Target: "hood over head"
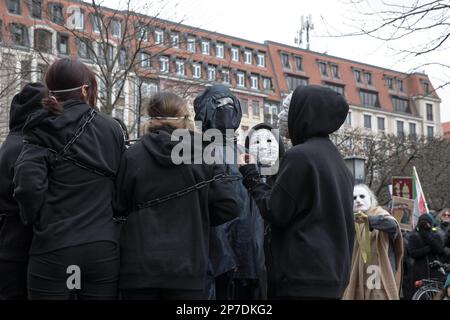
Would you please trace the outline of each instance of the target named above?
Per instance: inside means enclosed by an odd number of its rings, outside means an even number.
[[[41,101],[45,97],[47,90],[43,84],[39,83],[29,83],[17,94],[14,97],[11,104],[10,115],[9,127],[10,131],[21,131],[29,115],[43,108]]]
[[[241,121],[242,112],[239,100],[233,95],[229,88],[223,85],[215,85],[205,89],[203,92],[198,95],[194,101],[195,121],[202,121],[202,131],[210,129],[217,129],[224,133],[226,129],[231,129],[235,130],[238,129]]]
[[[349,106],[344,97],[340,94],[326,87],[312,85],[297,87],[293,94],[292,99],[289,106],[288,123],[289,136],[292,141],[293,145],[302,143],[311,138],[327,136],[340,128],[345,121],[349,110]]]

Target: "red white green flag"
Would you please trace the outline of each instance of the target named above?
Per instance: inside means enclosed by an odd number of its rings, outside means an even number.
[[[417,172],[416,168],[414,166],[413,169],[413,197],[414,201],[413,222],[413,223],[414,228],[417,224],[420,215],[427,213],[428,213],[428,208],[423,191],[421,185]]]

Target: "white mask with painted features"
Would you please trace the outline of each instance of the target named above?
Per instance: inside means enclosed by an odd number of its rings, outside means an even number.
[[[250,136],[249,147],[249,151],[252,156],[256,159],[258,164],[262,166],[271,166],[275,164],[278,159],[279,153],[279,144],[276,138],[269,129],[260,129],[255,132]]]
[[[354,212],[362,211],[366,211],[370,209],[372,203],[371,202],[371,198],[369,192],[364,188],[359,186],[355,186],[353,195],[354,203],[353,208]]]

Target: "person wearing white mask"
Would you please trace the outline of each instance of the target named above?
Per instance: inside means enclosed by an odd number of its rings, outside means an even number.
[[[356,238],[353,252],[352,263],[352,269],[349,284],[344,294],[343,300],[399,300],[402,271],[403,245],[403,240],[399,225],[395,218],[382,208],[378,204],[376,197],[367,185],[360,184],[354,187],[354,203]]]

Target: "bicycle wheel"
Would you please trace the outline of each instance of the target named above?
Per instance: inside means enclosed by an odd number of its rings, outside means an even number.
[[[436,294],[440,292],[440,290],[433,286],[424,286],[416,291],[412,298],[412,300],[433,300],[436,295]]]

